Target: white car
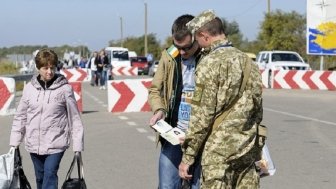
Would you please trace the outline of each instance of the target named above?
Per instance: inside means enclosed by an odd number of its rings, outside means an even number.
[[[276,70],[310,70],[310,68],[309,64],[305,63],[302,57],[297,53],[293,51],[260,51],[256,59],[256,61],[259,67],[259,69],[269,69],[273,71]]]
[[[272,83],[273,72],[277,70],[311,70],[309,64],[305,63],[303,59],[297,52],[291,51],[262,51],[257,54],[256,62],[260,70],[268,70],[268,85],[271,89]]]
[[[150,67],[149,70],[148,75],[150,76],[154,76],[157,70],[159,63],[159,61],[154,61]]]

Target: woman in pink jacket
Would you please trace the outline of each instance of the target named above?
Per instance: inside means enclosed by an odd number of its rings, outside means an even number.
[[[30,154],[34,166],[37,186],[37,189],[58,189],[58,178],[57,174],[60,162],[66,149],[69,147],[71,138],[73,145],[73,151],[76,153],[83,151],[83,143],[84,133],[81,119],[72,88],[64,76],[55,73],[58,61],[57,55],[54,51],[47,49],[42,49],[37,54],[35,58],[36,65],[39,74],[34,76],[30,82],[23,88],[23,94],[14,117],[10,139],[10,145],[18,147],[24,138],[25,140],[25,148]]]

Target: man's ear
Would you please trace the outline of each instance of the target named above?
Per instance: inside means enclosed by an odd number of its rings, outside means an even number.
[[[209,40],[209,34],[207,32],[201,31],[199,32],[199,36],[203,38],[204,40],[204,41],[208,42]]]

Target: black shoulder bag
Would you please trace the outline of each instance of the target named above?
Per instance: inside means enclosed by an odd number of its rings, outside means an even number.
[[[87,189],[84,177],[84,173],[83,164],[82,160],[81,153],[75,153],[73,160],[69,169],[65,180],[62,186],[62,189]],[[76,162],[77,164],[78,174],[78,178],[71,178],[71,174],[75,165]]]
[[[11,184],[10,189],[31,189],[31,186],[23,170],[22,163],[22,161],[19,148],[18,146],[15,150],[14,161],[14,171],[13,180]]]

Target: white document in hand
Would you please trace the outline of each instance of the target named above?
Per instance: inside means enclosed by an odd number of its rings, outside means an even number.
[[[176,128],[172,128],[168,123],[163,120],[158,120],[156,124],[152,126],[155,130],[159,132],[161,136],[171,143],[171,144],[175,145],[180,144],[180,142],[179,138],[183,138],[185,137],[185,133],[180,129],[175,127]]]

